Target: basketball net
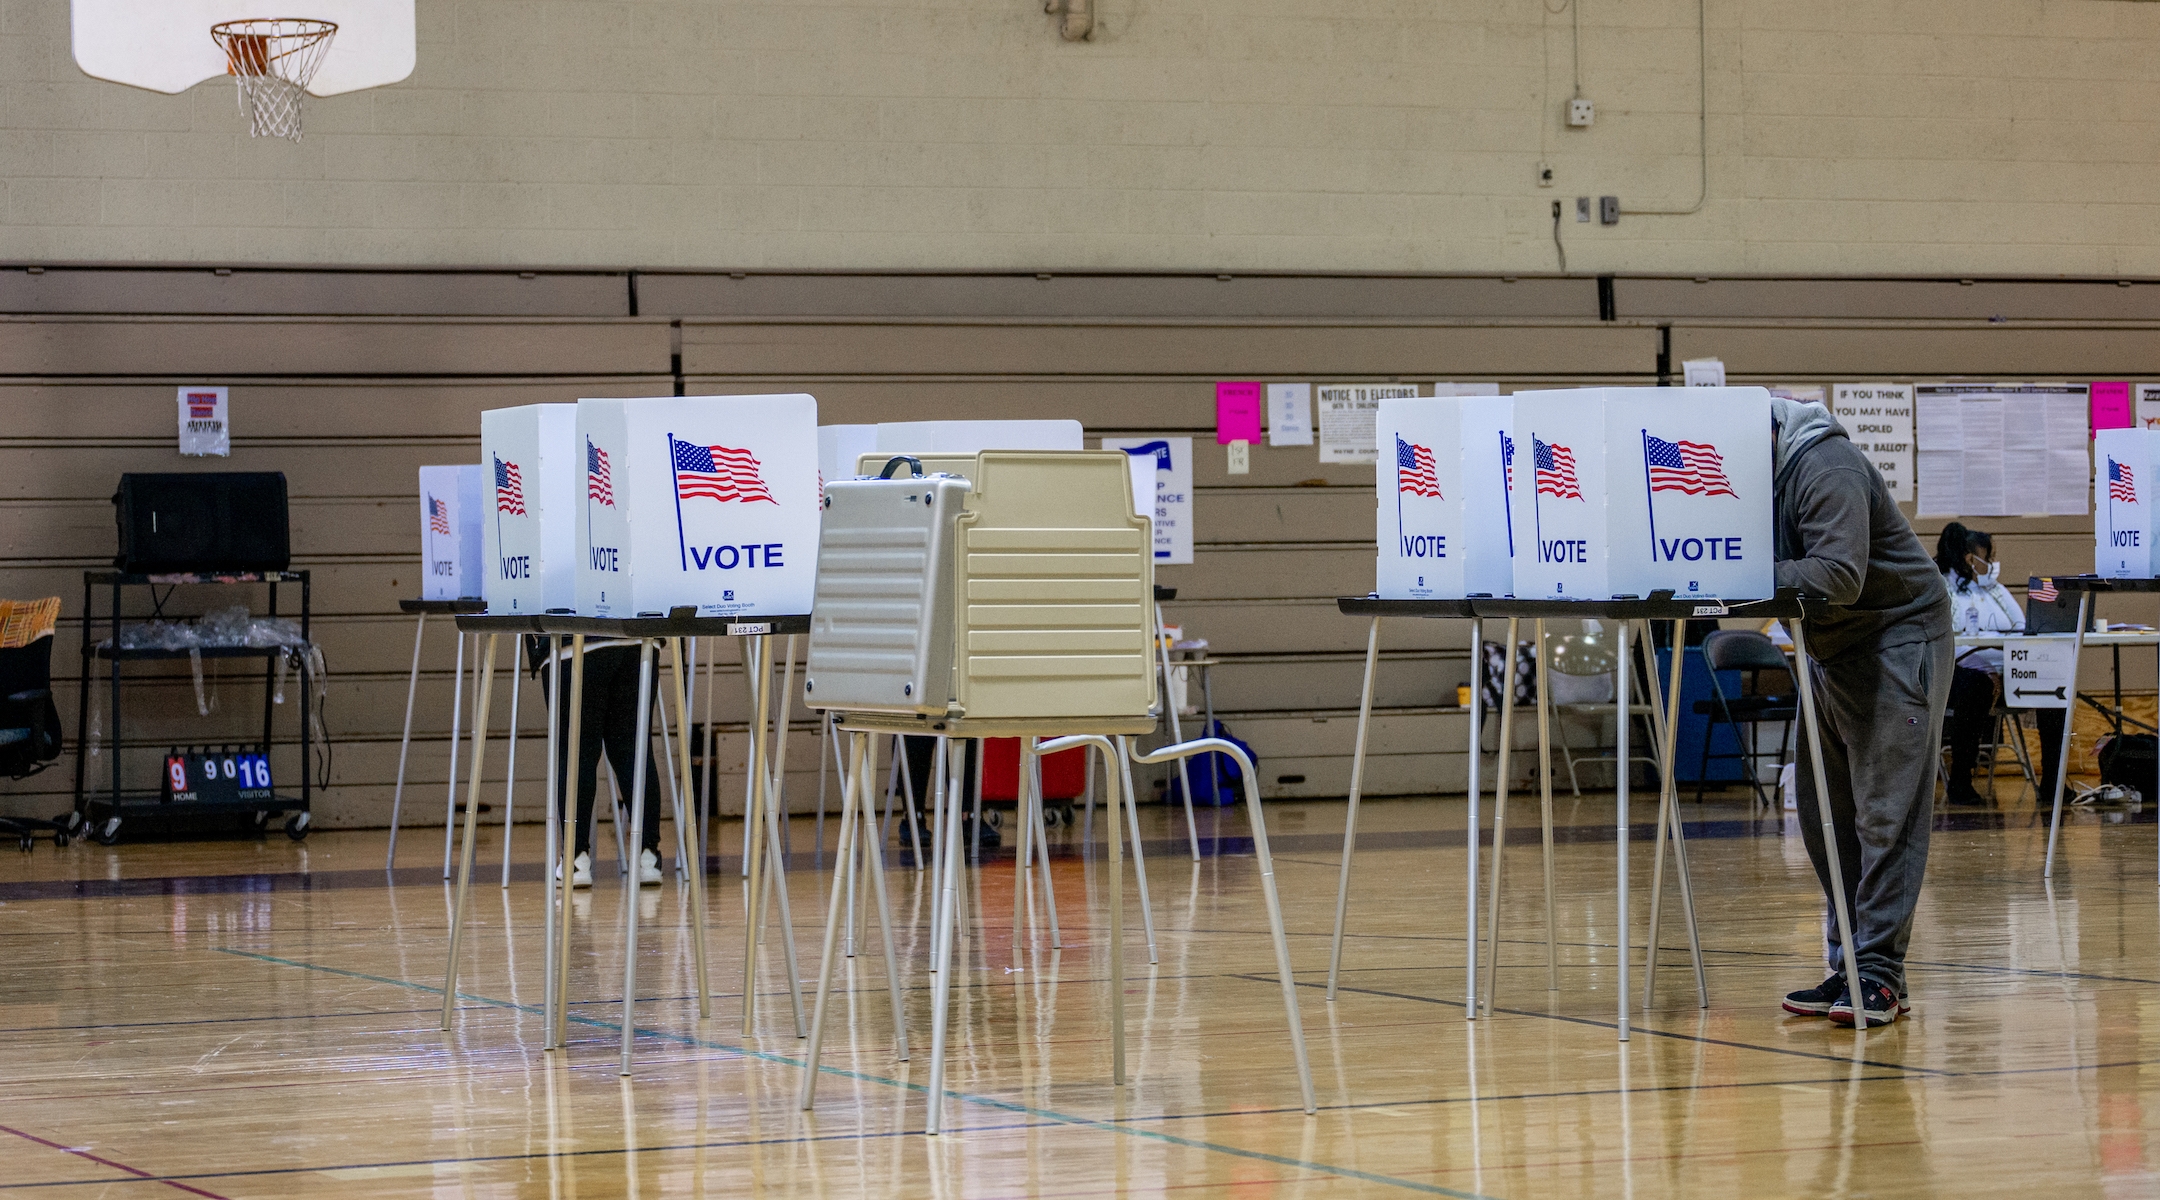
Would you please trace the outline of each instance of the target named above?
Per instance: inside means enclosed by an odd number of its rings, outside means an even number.
[[[284,137],[297,142],[302,138],[302,113],[305,90],[324,58],[338,27],[332,22],[310,19],[285,18],[230,21],[212,26],[211,35],[226,53],[229,74],[237,79],[239,106],[250,115],[250,135]]]

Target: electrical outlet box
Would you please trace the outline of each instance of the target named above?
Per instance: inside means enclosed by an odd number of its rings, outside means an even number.
[[[1580,223],[1587,223],[1591,220],[1592,200],[1590,196],[1578,196],[1575,201],[1576,221]]]
[[[1554,183],[1554,169],[1548,164],[1542,162],[1537,165],[1537,183],[1539,187],[1544,188],[1552,187]]]
[[[1585,128],[1590,126],[1595,122],[1594,103],[1589,99],[1577,97],[1570,100],[1567,112],[1567,120],[1570,127]]]
[[[1600,225],[1615,225],[1619,223],[1621,214],[1620,203],[1617,196],[1608,195],[1599,197],[1598,213]]]

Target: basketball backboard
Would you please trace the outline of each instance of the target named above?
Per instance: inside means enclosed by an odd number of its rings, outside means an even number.
[[[305,89],[310,95],[327,96],[395,83],[411,75],[416,59],[415,0],[71,0],[73,53],[79,68],[92,77],[166,93],[180,93],[203,81],[228,74],[227,53],[211,38],[211,26],[222,22],[273,17],[293,17],[332,22],[339,26],[320,66]]]

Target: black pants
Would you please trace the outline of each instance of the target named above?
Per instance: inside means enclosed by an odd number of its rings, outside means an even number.
[[[938,739],[925,736],[903,736],[902,741],[908,765],[900,788],[921,818],[934,817],[934,797],[928,795],[933,781],[935,753]],[[961,776],[964,816],[972,816],[972,807],[976,752],[980,744],[972,739],[960,743],[955,749]]]
[[[1976,767],[1979,745],[1990,732],[1991,714],[1998,698],[1995,675],[1977,669],[1960,667],[1955,670],[1949,700],[1948,738],[1951,750],[1950,785],[1953,792],[1972,788],[1971,777]],[[2057,709],[2028,710],[2037,722],[2043,755],[2039,770],[2041,805],[2052,807],[2056,776],[2060,763],[2064,710]]]
[[[636,752],[644,749],[646,777],[642,848],[658,852],[660,841],[658,797],[667,785],[658,774],[647,740],[636,735],[640,650],[634,645],[594,648],[585,654],[574,835],[575,853],[589,853],[600,755],[605,750],[621,789],[624,810],[630,801]],[[569,706],[563,705],[558,727],[558,779],[567,778]],[[653,707],[656,721],[660,709],[655,674]],[[571,663],[563,661],[563,685],[568,688]]]

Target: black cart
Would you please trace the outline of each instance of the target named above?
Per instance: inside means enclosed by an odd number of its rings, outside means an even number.
[[[74,811],[83,832],[109,846],[118,840],[125,817],[135,813],[251,815],[257,828],[265,828],[277,814],[287,814],[284,830],[294,841],[304,838],[311,824],[312,776],[311,668],[306,653],[298,654],[298,796],[272,789],[261,799],[170,801],[163,787],[128,789],[123,778],[121,729],[123,662],[184,660],[198,652],[203,659],[259,659],[265,668],[261,751],[266,765],[274,749],[275,677],[279,657],[292,647],[203,647],[199,649],[120,648],[122,628],[148,620],[122,616],[124,589],[202,585],[213,586],[263,585],[267,591],[267,616],[278,616],[280,586],[297,584],[300,595],[298,615],[304,644],[311,643],[311,584],[308,570],[144,575],[109,571],[84,572],[84,625],[78,715]],[[88,779],[88,718],[94,671],[105,676],[110,731],[105,749],[110,778],[95,791]],[[96,605],[101,592],[108,599],[102,615]]]

